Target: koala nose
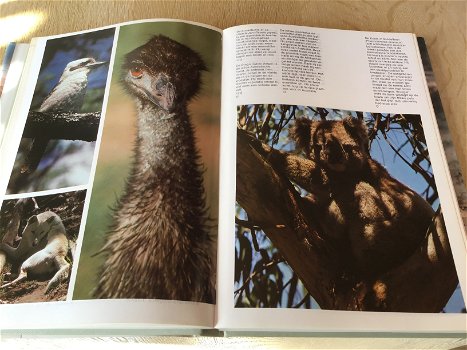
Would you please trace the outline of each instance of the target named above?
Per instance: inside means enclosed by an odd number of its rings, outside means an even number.
[[[343,158],[342,149],[342,148],[339,143],[335,142],[329,142],[326,146],[326,154],[328,157],[328,161],[331,163],[336,163],[341,162]]]

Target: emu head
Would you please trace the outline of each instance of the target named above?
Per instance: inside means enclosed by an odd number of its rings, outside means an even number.
[[[178,109],[186,107],[186,102],[197,93],[200,87],[201,73],[206,67],[200,55],[186,46],[164,36],[159,35],[154,37],[145,44],[135,49],[126,55],[122,68],[122,75],[121,79],[128,92],[135,96],[144,103],[150,103],[170,113],[174,112]]]

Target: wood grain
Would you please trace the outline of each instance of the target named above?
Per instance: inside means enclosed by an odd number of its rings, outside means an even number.
[[[331,28],[373,31],[409,32],[425,38],[429,51],[449,126],[465,178],[467,171],[467,117],[466,65],[467,41],[466,37],[467,11],[467,3],[463,1],[179,1],[99,1],[29,1],[5,2],[0,7],[1,19],[27,13],[42,14],[43,21],[30,32],[14,39],[18,41],[28,42],[32,37],[58,34],[99,27],[126,21],[147,18],[175,18],[200,22],[223,28],[246,23],[279,23]],[[0,56],[5,48],[4,44],[0,49]]]

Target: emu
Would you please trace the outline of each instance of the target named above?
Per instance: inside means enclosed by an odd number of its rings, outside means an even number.
[[[202,71],[206,69],[202,58],[190,48],[160,34],[127,54],[123,63],[121,81],[126,91],[133,99],[137,109],[137,136],[132,169],[128,178],[125,190],[115,207],[112,225],[102,252],[106,253],[106,260],[102,267],[98,284],[93,293],[95,298],[121,298],[168,299],[214,303],[212,260],[210,254],[212,242],[207,229],[207,215],[205,205],[205,196],[198,152],[195,145],[194,131],[187,110],[188,101],[199,91]]]

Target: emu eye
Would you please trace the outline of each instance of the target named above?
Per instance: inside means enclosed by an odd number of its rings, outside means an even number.
[[[143,70],[141,68],[136,66],[137,67],[134,67],[130,68],[129,72],[132,78],[138,79],[142,77],[143,73]]]

